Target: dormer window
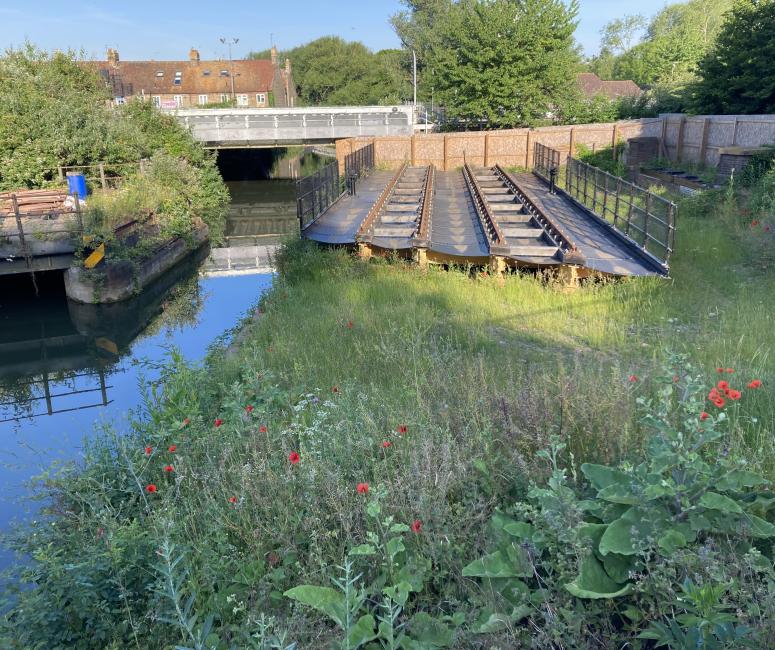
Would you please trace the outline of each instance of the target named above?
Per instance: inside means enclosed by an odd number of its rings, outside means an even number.
[[[162,77],[164,76],[164,72],[162,71],[157,71],[156,73],[156,77]]]
[[[227,70],[221,70],[220,72],[220,76],[223,77],[228,77],[229,75],[229,71]]]
[[[203,76],[209,76],[211,75],[211,71],[209,70],[204,70],[203,72]]]

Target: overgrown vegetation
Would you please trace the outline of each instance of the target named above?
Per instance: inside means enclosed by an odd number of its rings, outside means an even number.
[[[59,167],[105,164],[107,168],[119,168],[124,179],[119,193],[106,192],[96,198],[89,220],[95,234],[111,239],[113,227],[129,220],[137,214],[153,215],[161,231],[168,234],[184,234],[190,230],[194,218],[200,218],[209,226],[213,239],[218,240],[222,233],[228,194],[216,167],[213,155],[202,147],[172,116],[164,115],[147,102],[135,101],[119,107],[111,107],[109,91],[97,74],[72,53],[47,54],[28,44],[24,48],[6,51],[0,59],[0,191],[57,186]],[[140,173],[140,159],[150,159],[147,174]]]
[[[601,282],[568,294],[539,277],[420,269],[401,262],[368,262],[299,242],[287,246],[278,259],[279,278],[246,325],[237,350],[215,350],[204,367],[191,367],[174,355],[125,435],[108,429],[87,447],[83,465],[44,478],[40,493],[51,498],[50,518],[18,533],[11,545],[34,560],[21,568],[19,590],[10,590],[0,638],[4,647],[299,647],[400,648],[479,647],[769,647],[774,640],[772,552],[775,402],[770,396],[775,377],[769,319],[773,294],[773,205],[750,203],[771,181],[768,171],[752,189],[705,192],[682,200],[672,279]]]

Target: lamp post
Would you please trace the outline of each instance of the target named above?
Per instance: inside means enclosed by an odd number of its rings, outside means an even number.
[[[417,120],[417,61],[416,54],[415,50],[412,50],[413,60],[413,111],[414,119]]]
[[[230,64],[229,69],[229,74],[231,81],[231,91],[232,101],[235,102],[235,87],[233,67],[232,52],[232,45],[236,45],[240,40],[237,38],[230,38],[222,37],[219,39],[222,44],[228,45],[229,61]]]

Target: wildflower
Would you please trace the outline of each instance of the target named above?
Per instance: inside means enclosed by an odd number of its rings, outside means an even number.
[[[367,494],[369,490],[369,487],[368,483],[358,483],[357,486],[357,492],[360,494]]]
[[[762,384],[761,380],[757,379],[755,379],[746,385],[750,389],[756,389],[760,388]]]
[[[384,449],[388,448],[392,446],[392,444],[391,442],[386,440],[387,441],[383,441],[382,446]]]
[[[714,400],[713,401],[714,405],[718,408],[723,408],[725,405],[725,401],[723,397],[719,396]]]
[[[154,484],[148,484],[145,489],[149,493],[156,493],[157,491],[157,486]]]
[[[407,425],[403,424],[397,427],[396,430],[399,434],[403,435],[407,433],[408,429]]]
[[[145,448],[145,452],[146,456],[150,456],[152,452],[152,447],[150,446],[146,446]]]
[[[674,375],[673,377],[673,381],[674,383],[678,383],[679,381],[679,377],[678,375]]]
[[[739,390],[730,389],[730,391],[728,395],[730,400],[736,401],[740,399],[742,394]]]
[[[703,421],[707,420],[710,417],[708,413],[704,411],[700,414],[700,420]]]
[[[346,326],[348,329],[352,329],[354,325],[353,321],[351,320],[349,320],[346,325]]]
[[[294,465],[298,464],[300,460],[300,455],[295,451],[294,451],[290,453],[288,458],[291,464]]]
[[[751,221],[751,227],[755,227],[759,225],[759,220],[755,219]]]
[[[169,464],[164,467],[164,471],[167,473],[173,473],[174,471],[173,465]]]
[[[176,445],[173,444],[168,447],[168,451],[171,453],[174,453],[176,450]]]
[[[223,420],[219,418],[216,418],[214,422],[214,426],[217,428],[223,425]]]
[[[245,410],[246,414],[250,415],[254,411],[254,407],[251,405],[247,405],[245,408]]]
[[[719,381],[717,385],[718,389],[722,390],[726,390],[729,389],[729,384],[727,381],[721,380],[723,381]]]
[[[422,526],[422,522],[418,519],[415,519],[411,525],[411,529],[413,533],[419,534],[421,531]]]
[[[717,367],[719,368],[716,368],[717,373],[722,374],[725,372],[725,369],[721,367]]]
[[[182,426],[184,427],[189,425],[191,421],[190,422],[190,418],[186,417],[182,422]]]
[[[637,376],[633,374],[634,375],[630,375],[629,378],[628,378],[631,383],[634,383],[638,381],[638,377]]]
[[[339,389],[337,385],[334,385],[332,388],[332,392],[334,393],[338,393],[339,391]]]
[[[237,502],[237,498],[236,496],[233,496],[229,497],[229,503],[234,504],[238,503]]]
[[[708,398],[710,401],[714,401],[720,397],[720,393],[719,393],[717,388],[715,387],[714,387],[709,391]]]
[[[728,374],[732,374],[734,373],[734,369],[732,368],[726,368],[725,372]]]
[[[266,425],[260,425],[259,430],[260,433],[267,433],[268,429],[267,429]]]

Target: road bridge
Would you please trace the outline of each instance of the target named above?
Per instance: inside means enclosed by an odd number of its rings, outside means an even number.
[[[411,136],[414,132],[414,119],[412,106],[369,106],[365,107],[327,107],[270,109],[248,108],[200,109],[175,109],[170,111],[205,147],[217,149],[234,148],[268,148],[294,145],[331,143],[339,139],[354,137],[399,136]]]

